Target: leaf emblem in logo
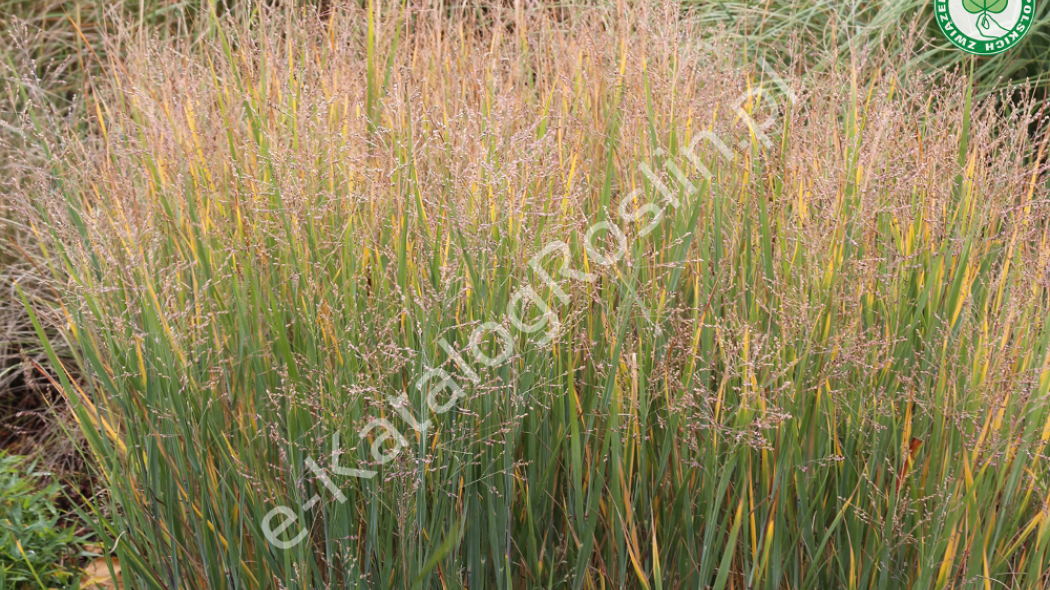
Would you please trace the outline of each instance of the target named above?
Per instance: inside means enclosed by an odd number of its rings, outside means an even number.
[[[962,4],[965,10],[972,14],[979,14],[976,24],[979,30],[982,34],[994,36],[1000,36],[992,31],[992,26],[1005,31],[1003,27],[990,16],[990,14],[998,14],[1003,12],[1009,4],[1009,0],[963,0]]]
[[[1009,0],[963,0],[963,6],[969,13],[982,13],[989,12],[997,14],[1002,12],[1009,5]]]

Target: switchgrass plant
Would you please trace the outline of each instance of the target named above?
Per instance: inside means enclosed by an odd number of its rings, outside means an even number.
[[[37,245],[10,207],[8,195],[21,183],[25,168],[46,163],[47,141],[42,138],[53,135],[56,126],[88,132],[82,97],[92,92],[92,80],[97,76],[107,46],[103,41],[106,30],[116,26],[145,30],[158,37],[200,38],[210,26],[207,5],[196,0],[130,0],[116,3],[99,0],[0,0],[0,145],[5,149],[0,154],[0,275],[8,285],[16,276],[31,297],[53,299],[51,290],[43,286],[47,279],[29,261]],[[42,411],[44,405],[32,388],[40,384],[22,362],[21,350],[34,339],[32,327],[17,295],[10,288],[0,290],[0,430],[0,446],[19,445],[49,427],[39,421],[27,425],[19,410]],[[237,11],[239,2],[217,2],[214,7],[216,11]]]
[[[49,279],[45,268],[34,266],[34,257],[39,258],[36,240],[12,198],[26,180],[31,182],[35,168],[48,163],[46,137],[54,136],[59,128],[67,130],[68,117],[56,117],[51,121],[34,119],[41,126],[35,130],[32,122],[39,109],[27,110],[29,95],[46,105],[53,114],[55,103],[41,88],[49,82],[36,77],[13,52],[9,53],[5,44],[7,36],[0,32],[0,62],[0,81],[0,424],[0,447],[10,452],[29,455],[43,460],[49,469],[59,472],[57,459],[61,452],[40,452],[44,448],[54,451],[65,446],[64,437],[54,438],[57,429],[47,415],[48,400],[60,401],[60,397],[22,356],[25,351],[33,351],[32,360],[38,363],[47,363],[28,315],[14,288],[14,283],[25,284],[24,291],[42,309],[57,308],[55,292],[48,287]],[[21,40],[28,45],[41,41],[40,35],[27,35]],[[14,68],[20,68],[25,75],[22,79],[13,76]],[[56,350],[68,360],[64,345]]]
[[[848,64],[805,79],[773,54],[764,62],[670,8],[629,5],[575,11],[561,21],[542,8],[487,6],[485,26],[474,11],[373,2],[363,9],[341,8],[327,21],[289,11],[257,11],[251,20],[214,19],[216,36],[194,45],[116,34],[104,86],[87,103],[96,134],[55,138],[51,166],[39,170],[18,201],[61,293],[58,326],[76,358],[63,364],[34,314],[55,385],[69,397],[108,495],[95,509],[96,533],[135,588],[846,588],[1047,587],[1050,558],[1048,240],[1044,141],[1033,144],[1026,128],[1039,113],[1017,108],[1008,119],[977,99],[966,77],[936,85],[898,76],[889,55],[854,53]]]

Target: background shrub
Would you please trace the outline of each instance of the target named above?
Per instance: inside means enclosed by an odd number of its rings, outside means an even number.
[[[686,5],[695,10],[701,21],[711,26],[725,26],[744,37],[757,49],[799,55],[815,69],[829,68],[833,62],[849,58],[858,49],[880,47],[892,52],[917,45],[919,50],[896,64],[902,75],[924,75],[941,76],[959,67],[973,65],[975,90],[978,95],[994,94],[1012,82],[1017,84],[1030,83],[1044,99],[1050,76],[1050,4],[1037,2],[1030,31],[1014,49],[988,58],[976,58],[955,48],[944,37],[934,19],[934,3],[926,0],[902,0],[890,2],[865,0],[847,2],[824,0],[775,0],[767,2],[752,2],[733,0],[710,2],[694,2],[687,0]]]

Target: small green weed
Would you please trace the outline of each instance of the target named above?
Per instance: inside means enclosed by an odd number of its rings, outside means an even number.
[[[0,588],[6,589],[76,587],[74,560],[81,554],[86,538],[78,535],[73,527],[62,524],[56,501],[61,492],[61,485],[56,482],[40,485],[46,474],[36,471],[36,461],[28,463],[24,457],[0,453]]]

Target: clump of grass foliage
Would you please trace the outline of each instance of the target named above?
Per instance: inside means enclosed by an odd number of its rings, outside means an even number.
[[[21,183],[24,170],[46,161],[48,145],[40,136],[54,131],[48,123],[58,122],[65,128],[89,131],[83,108],[86,102],[79,99],[90,90],[105,50],[104,32],[118,23],[149,29],[156,36],[198,37],[209,21],[200,18],[205,4],[196,0],[173,1],[153,0],[118,2],[103,0],[0,0],[0,146],[4,151],[0,153],[0,280],[7,284],[17,279],[31,298],[51,301],[53,292],[45,286],[46,278],[30,262],[27,255],[36,253],[36,243],[22,223],[23,219],[8,207],[6,195]],[[35,434],[49,429],[19,417],[20,410],[39,410],[44,404],[37,392],[35,375],[22,364],[21,351],[32,346],[33,331],[20,301],[12,290],[3,288],[0,292],[0,388],[0,430],[13,423],[24,432]],[[60,114],[54,122],[43,115],[47,110]],[[0,434],[0,445],[8,446],[8,437]],[[227,9],[227,3],[217,2],[216,10]]]
[[[50,139],[51,161],[24,184],[19,203],[60,292],[59,327],[76,360],[63,365],[34,316],[56,383],[71,401],[112,504],[99,507],[97,534],[135,588],[844,588],[1047,587],[1050,561],[1050,342],[1045,144],[1027,133],[1037,113],[975,100],[969,78],[952,78],[936,86],[893,69],[907,54],[857,53],[808,78],[783,56],[758,57],[670,9],[624,4],[562,13],[486,4],[483,11],[375,2],[362,9],[342,7],[325,21],[287,10],[213,19],[211,32],[194,44],[119,33],[88,103],[96,134]],[[443,368],[466,391],[449,412],[433,413],[415,384],[432,368]],[[489,367],[469,355],[472,332],[489,321],[512,335],[511,359]],[[604,267],[583,245],[588,226],[604,221],[622,229],[627,245],[622,258]],[[280,540],[306,533],[286,550],[266,540],[261,522],[278,506],[288,506],[296,519]],[[562,278],[558,253],[545,257],[539,274],[528,261],[554,239],[568,244],[568,268],[599,275],[591,282]],[[380,465],[370,446],[394,455],[400,440],[364,426],[383,417],[406,439],[395,460]],[[333,433],[342,434],[341,466],[379,471],[372,479],[339,475],[331,461]],[[750,131],[733,105],[744,92],[743,108],[766,126],[768,145]],[[546,304],[522,308],[513,296],[528,284]],[[477,348],[491,357],[507,346],[490,330]],[[692,142],[704,130],[724,139],[734,158],[724,158],[714,142]],[[609,261],[618,244],[611,231],[593,238]],[[527,333],[508,320],[507,308],[543,330]]]

